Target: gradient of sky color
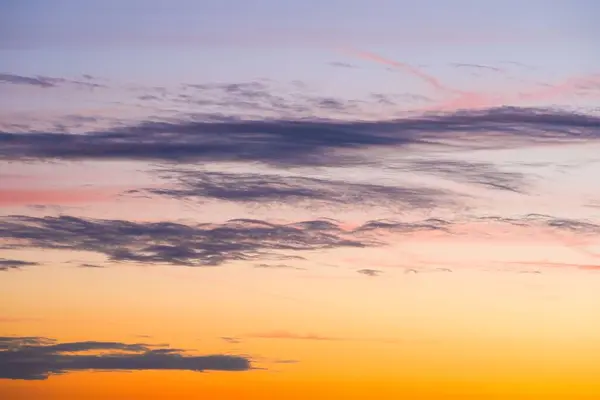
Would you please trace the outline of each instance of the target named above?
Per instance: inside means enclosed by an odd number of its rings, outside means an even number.
[[[600,210],[600,70],[598,3],[590,0],[558,1],[244,0],[88,0],[0,0],[0,398],[5,399],[378,399],[568,400],[600,398],[599,342]]]

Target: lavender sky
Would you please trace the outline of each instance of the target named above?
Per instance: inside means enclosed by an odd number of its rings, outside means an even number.
[[[385,1],[134,0],[84,1],[0,0],[0,394],[2,398],[97,399],[187,398],[202,393],[211,398],[420,399],[581,399],[600,396],[597,378],[600,235],[600,70],[598,3],[591,1]]]

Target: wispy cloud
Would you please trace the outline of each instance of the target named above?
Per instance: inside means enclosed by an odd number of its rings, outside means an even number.
[[[258,264],[254,265],[255,268],[272,269],[288,269],[301,270],[305,270],[305,268],[298,267],[286,264],[270,264],[260,263],[262,264]]]
[[[433,89],[442,93],[455,92],[455,89],[452,89],[443,84],[440,80],[416,67],[409,64],[392,60],[370,52],[351,49],[344,49],[343,52],[348,53],[356,57],[386,65],[398,69],[402,70],[418,78],[426,83],[433,88]]]
[[[254,333],[256,334],[246,335],[251,338],[270,339],[299,340],[326,341],[337,341],[344,340],[343,338],[324,336],[308,333],[310,334],[300,334],[284,331],[270,331],[272,332]]]
[[[522,102],[546,101],[555,99],[567,94],[576,93],[586,89],[595,89],[597,96],[600,88],[600,74],[572,77],[562,82],[551,84],[542,89],[536,88],[524,89],[517,93],[491,93],[461,90],[448,86],[435,77],[416,67],[400,62],[392,60],[370,52],[354,50],[350,50],[346,53],[359,58],[394,67],[414,76],[425,82],[444,97],[435,104],[422,108],[422,112],[435,111],[448,111],[491,108],[518,104]],[[475,64],[453,64],[457,67],[465,67],[495,70],[499,72],[500,68]]]
[[[228,173],[178,168],[158,171],[159,175],[174,183],[174,187],[168,188],[163,187],[131,190],[130,194],[144,193],[183,199],[201,198],[245,203],[249,202],[267,204],[274,203],[297,204],[314,207],[321,205],[375,205],[381,207],[394,207],[431,208],[435,206],[453,204],[458,196],[445,191],[426,187],[382,185],[330,179],[262,173]]]
[[[93,89],[96,88],[107,87],[103,84],[95,83],[91,77],[85,81],[69,80],[71,79],[49,77],[45,76],[39,76],[31,77],[6,73],[0,73],[0,83],[9,84],[33,86],[43,88],[53,88],[62,85],[72,85],[77,87]]]
[[[567,269],[572,268],[583,270],[592,271],[600,271],[600,265],[592,264],[571,263],[567,263],[546,261],[524,261],[518,262],[510,262],[510,264],[525,266],[529,266],[539,268],[563,268]],[[539,269],[533,270],[533,272],[541,272]],[[532,271],[525,271],[526,272],[532,272]]]
[[[195,355],[180,349],[138,343],[134,344],[92,341],[60,343],[50,339],[38,337],[0,337],[0,379],[46,380],[49,376],[84,370],[104,371],[167,370],[210,371],[247,371],[252,368],[250,359],[241,356],[214,354],[216,355]]]
[[[118,220],[96,220],[65,216],[40,218],[24,216],[10,216],[0,219],[0,235],[7,248],[32,248],[87,251],[105,255],[110,261],[197,266],[214,266],[237,260],[256,260],[286,252],[297,252],[346,247],[363,247],[373,243],[366,239],[360,240],[352,237],[333,222],[324,220],[306,221],[289,224],[275,224],[264,221],[244,219],[232,220],[223,224],[209,224],[187,225],[170,222],[147,223]]]
[[[34,266],[41,265],[39,264],[40,263],[20,260],[1,258],[0,259],[0,271],[6,271],[20,269],[24,267]]]
[[[515,171],[505,171],[489,163],[460,160],[447,160],[439,159],[429,159],[411,160],[406,167],[412,170],[438,176],[459,182],[466,183],[497,190],[519,193],[526,193],[530,184],[530,176],[522,172]]]
[[[0,82],[3,83],[23,85],[28,85],[40,87],[45,88],[53,87],[56,85],[51,81],[46,78],[38,77],[29,77],[11,74],[1,73],[0,76]]]
[[[356,271],[360,274],[361,274],[374,277],[375,276],[379,276],[382,272],[383,271],[372,269],[361,269]]]
[[[463,150],[475,148],[508,148],[536,144],[598,140],[600,136],[597,128],[600,118],[596,116],[563,111],[541,109],[502,108],[474,111],[468,111],[393,120],[367,122],[363,121],[267,120],[253,121],[232,119],[224,121],[184,120],[165,122],[145,122],[128,127],[78,134],[30,132],[26,134],[5,132],[0,133],[0,159],[7,160],[120,160],[133,160],[186,162],[209,161],[256,161],[273,165],[325,165],[338,166],[366,162],[364,150],[387,149],[406,150],[413,147]]]
[[[234,337],[221,337],[220,339],[227,343],[232,344],[238,344],[242,342],[241,339]]]
[[[451,63],[452,66],[459,68],[466,68],[480,70],[484,70],[496,72],[504,72],[504,69],[497,67],[487,65],[468,63]]]
[[[330,62],[329,65],[335,67],[353,69],[358,68],[356,65],[344,62],[334,61],[335,62]]]

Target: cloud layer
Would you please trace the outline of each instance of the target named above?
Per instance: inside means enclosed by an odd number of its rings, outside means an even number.
[[[43,132],[16,133],[0,132],[0,160],[138,160],[172,162],[251,161],[280,166],[323,165],[336,166],[368,162],[362,154],[351,150],[390,149],[400,150],[410,145],[431,146],[436,149],[508,148],[541,143],[590,140],[598,140],[600,136],[600,117],[555,110],[508,108],[477,110],[395,120],[379,121],[251,120],[228,119],[219,121],[193,120],[186,119],[168,122],[144,122],[131,126],[79,134]]]
[[[366,239],[353,238],[335,223],[327,220],[304,221],[290,224],[277,224],[264,221],[244,219],[231,220],[223,224],[208,224],[188,225],[171,222],[135,222],[119,220],[96,220],[65,216],[40,218],[24,216],[10,216],[0,219],[0,235],[3,239],[5,248],[31,248],[88,251],[105,255],[109,261],[192,266],[214,266],[237,260],[256,260],[278,255],[286,256],[291,252],[297,252],[345,247],[362,247],[373,243]]]
[[[246,371],[251,369],[251,364],[248,358],[230,355],[194,355],[180,349],[141,344],[129,344],[117,342],[104,342],[92,341],[59,343],[51,339],[39,337],[0,337],[0,379],[44,380],[53,375],[85,370],[100,371],[168,370],[209,371]]]
[[[307,206],[312,206],[332,204],[341,205],[401,206],[413,208],[430,208],[454,203],[456,196],[445,191],[426,187],[409,186],[405,187],[367,183],[351,182],[342,180],[259,173],[232,173],[185,169],[159,170],[159,174],[175,184],[171,187],[163,187],[129,191],[130,194],[145,193],[181,199],[192,199],[197,198],[246,203],[296,203]]]

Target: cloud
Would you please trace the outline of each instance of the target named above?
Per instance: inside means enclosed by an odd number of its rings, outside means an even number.
[[[600,234],[600,225],[593,222],[579,219],[559,218],[550,215],[531,213],[533,214],[527,214],[520,217],[502,217],[490,216],[478,217],[477,220],[484,222],[498,222],[511,225],[525,227],[540,227],[549,228],[558,231],[566,231],[571,233],[588,234],[597,235],[595,234]]]
[[[467,68],[481,70],[486,70],[496,72],[505,72],[502,68],[485,65],[480,64],[466,63],[452,63],[451,65],[458,68]]]
[[[77,266],[80,268],[105,268],[105,266],[94,264],[86,263],[82,263]]]
[[[505,262],[502,264],[507,264],[523,266],[528,266],[540,268],[571,268],[589,271],[600,271],[600,265],[593,264],[571,263],[560,262],[542,261],[514,261],[512,262]],[[521,273],[542,273],[539,269],[534,270],[518,271]]]
[[[368,276],[379,276],[382,272],[383,271],[372,269],[361,269],[357,271],[359,273]]]
[[[280,330],[274,330],[276,331],[271,331],[246,335],[249,338],[262,339],[285,340],[315,341],[318,342],[340,342],[344,341],[359,342],[372,342],[394,344],[407,342],[407,340],[388,338],[355,338],[345,337],[327,336],[310,333],[303,334]],[[430,342],[430,339],[425,341]]]
[[[274,165],[300,166],[305,165],[325,165],[336,166],[373,162],[372,158],[366,158],[364,150],[387,149],[414,149],[414,145],[439,147],[443,145],[445,150],[477,148],[509,148],[534,144],[600,139],[598,128],[600,117],[564,111],[541,109],[501,108],[497,109],[458,112],[384,121],[250,120],[231,119],[222,121],[190,120],[186,119],[167,122],[144,122],[131,126],[78,134],[42,132],[16,133],[0,132],[0,160],[134,160],[176,162],[254,161]]]
[[[595,74],[572,77],[560,83],[549,85],[543,89],[535,88],[516,93],[493,94],[481,92],[465,91],[449,87],[436,78],[415,67],[383,57],[373,53],[355,50],[348,50],[347,53],[356,57],[391,66],[404,71],[424,81],[436,91],[447,98],[420,111],[451,111],[473,109],[481,109],[505,106],[525,101],[544,101],[551,100],[564,95],[575,93],[588,89],[596,90],[600,88],[600,74]],[[454,64],[455,66],[483,68],[495,68],[474,64]]]
[[[92,82],[89,81],[94,79],[88,76],[87,81],[83,81],[71,80],[63,78],[57,78],[42,76],[30,77],[6,73],[0,73],[0,83],[20,85],[26,85],[44,88],[53,88],[62,85],[73,85],[77,87],[93,89],[96,88],[106,87],[105,85]]]
[[[248,335],[248,337],[264,339],[281,339],[302,340],[325,341],[339,341],[344,339],[336,337],[321,336],[314,334],[298,334],[285,331],[273,331],[271,332],[259,333]]]
[[[35,337],[0,337],[0,379],[44,380],[53,375],[85,370],[102,371],[166,370],[211,371],[247,371],[251,369],[250,360],[245,357],[230,355],[194,355],[182,350],[143,344],[128,344],[116,342],[99,342],[95,341],[58,343],[51,339]]]
[[[30,248],[87,251],[105,255],[110,261],[191,266],[215,266],[236,260],[258,260],[280,255],[285,256],[282,252],[297,252],[347,247],[362,247],[376,244],[374,240],[354,238],[335,223],[327,220],[304,221],[290,224],[278,224],[257,220],[242,219],[232,220],[222,224],[206,224],[188,225],[170,222],[135,222],[119,220],[87,219],[67,216],[51,217],[8,216],[0,219],[0,236],[8,249]]]
[[[320,205],[372,205],[384,207],[400,206],[415,208],[430,208],[442,204],[453,204],[457,196],[445,191],[424,187],[409,186],[405,187],[354,182],[340,180],[258,173],[228,173],[178,168],[158,170],[159,175],[176,185],[169,188],[162,187],[130,190],[128,194],[151,194],[182,199],[198,198],[245,203],[261,203],[265,204],[278,203],[288,204],[293,203],[314,207]]]
[[[263,264],[258,264],[254,265],[255,268],[274,269],[288,269],[301,270],[305,270],[305,268],[298,267],[285,264],[267,264],[261,263]]]
[[[164,105],[172,105],[184,110],[188,109],[192,112],[200,106],[204,109],[214,111],[225,110],[226,115],[253,119],[269,117],[286,118],[308,118],[320,115],[346,115],[358,112],[366,102],[341,99],[317,95],[306,91],[306,85],[302,82],[293,82],[289,84],[278,84],[266,79],[245,82],[229,83],[187,83],[182,85],[179,91],[164,91],[160,97]],[[145,92],[144,97],[148,100],[156,101],[158,99],[154,92],[145,88],[139,88]]]
[[[31,262],[27,261],[10,259],[0,258],[0,271],[7,271],[11,270],[20,269],[24,267],[41,265],[39,263],[35,262]]]
[[[425,159],[407,161],[407,167],[415,171],[428,173],[459,182],[463,182],[497,190],[508,191],[518,193],[526,193],[528,184],[528,178],[525,173],[513,171],[503,171],[494,165],[489,163],[460,160],[449,160],[437,159],[433,160]]]
[[[354,69],[358,68],[358,67],[352,64],[344,62],[334,61],[336,62],[330,62],[329,65],[335,67],[341,68]]]
[[[0,83],[37,86],[37,87],[48,88],[56,86],[54,82],[46,78],[40,77],[29,77],[17,75],[12,74],[0,73]]]
[[[238,344],[242,342],[239,338],[233,337],[220,337],[220,339],[230,344]]]
[[[456,91],[448,87],[441,82],[441,81],[418,68],[408,64],[388,59],[373,53],[365,51],[353,50],[346,49],[342,52],[348,53],[362,59],[373,61],[382,64],[390,66],[394,68],[402,70],[422,80],[435,90],[444,93]]]

